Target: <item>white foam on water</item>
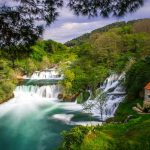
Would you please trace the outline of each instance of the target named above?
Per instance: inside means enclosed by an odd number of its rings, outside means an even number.
[[[65,123],[66,124],[76,126],[74,125],[88,126],[93,126],[102,125],[102,122],[96,121],[80,121],[74,122],[76,121],[71,121],[71,120],[74,116],[74,114],[56,114],[49,118],[51,120],[52,119],[60,121]]]
[[[50,79],[48,80],[61,80],[65,77],[62,76],[64,75],[59,72],[61,71],[55,68],[50,68],[52,69],[48,69],[41,71],[36,71],[30,76],[26,76],[22,77],[25,79],[38,80]]]
[[[76,111],[82,111],[83,108],[82,105],[78,104],[75,102],[63,102],[62,105],[63,108],[67,110]]]
[[[50,98],[52,99],[57,98],[58,95],[61,91],[61,89],[59,85],[55,85],[39,86],[35,86],[31,85],[27,86],[25,85],[21,85],[23,86],[19,86],[15,89],[14,93],[15,97],[30,96],[35,96],[33,97],[38,96],[36,97]]]
[[[61,121],[67,123],[69,123],[74,116],[73,114],[56,114],[54,115],[50,118],[48,119],[53,119]]]
[[[9,101],[4,103],[0,105],[0,117],[2,117],[5,115],[10,114],[17,118],[20,118],[25,116],[33,112],[39,112],[39,108],[43,106],[46,106],[45,109],[40,112],[41,113],[47,113],[53,110],[53,109],[60,108],[67,110],[76,111],[82,110],[82,109],[81,105],[77,104],[75,103],[77,102],[65,102],[63,103],[59,102],[58,98],[57,98],[59,93],[63,92],[62,91],[61,87],[57,84],[52,84],[54,85],[45,85],[41,86],[35,85],[23,85],[17,86],[15,90],[14,91],[14,98],[10,99]],[[41,72],[36,72],[31,76],[30,80],[35,79],[40,79],[45,80],[53,78],[58,79],[59,76],[58,71],[53,68],[54,69],[48,69]]]

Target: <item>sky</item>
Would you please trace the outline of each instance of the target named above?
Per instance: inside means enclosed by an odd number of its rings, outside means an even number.
[[[84,33],[88,33],[95,29],[99,28],[111,23],[118,21],[126,21],[138,19],[143,18],[150,18],[150,0],[145,0],[144,6],[143,6],[138,10],[134,13],[130,14],[125,14],[127,15],[123,17],[118,19],[119,18],[107,18],[97,17],[89,19],[88,17],[79,16],[79,17],[74,15],[69,9],[70,8],[64,8],[60,10],[60,15],[55,22],[48,27],[46,27],[43,36],[43,38],[47,40],[47,39],[51,39],[56,41],[59,42],[63,43],[79,36],[83,35]]]
[[[127,15],[121,18],[114,18],[116,17],[110,18],[104,18],[100,17],[90,18],[83,16],[76,16],[68,9],[70,8],[65,7],[60,10],[60,14],[56,21],[49,26],[44,28],[46,29],[45,30],[43,35],[43,39],[48,40],[46,39],[51,39],[56,41],[59,42],[64,43],[70,40],[80,36],[84,34],[84,33],[88,33],[95,29],[99,28],[117,21],[126,21],[139,19],[144,18],[150,18],[150,0],[145,0],[144,6],[143,6],[134,13],[130,14],[125,14]],[[10,5],[14,5],[14,0],[0,0],[0,5],[4,4],[5,3]]]

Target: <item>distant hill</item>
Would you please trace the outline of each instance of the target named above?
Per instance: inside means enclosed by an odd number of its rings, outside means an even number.
[[[66,42],[65,45],[69,47],[82,44],[83,43],[87,40],[88,40],[91,34],[96,33],[106,32],[110,29],[118,27],[122,27],[122,26],[130,24],[135,24],[133,23],[139,22],[145,20],[150,20],[150,19],[137,19],[139,20],[134,20],[126,22],[125,21],[117,22],[110,24],[100,28],[94,30],[90,33],[87,33],[80,36],[76,38]]]

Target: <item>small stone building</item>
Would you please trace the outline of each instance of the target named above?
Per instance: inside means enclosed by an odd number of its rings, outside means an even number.
[[[144,100],[146,101],[150,101],[150,82],[144,87],[145,91],[145,96]]]

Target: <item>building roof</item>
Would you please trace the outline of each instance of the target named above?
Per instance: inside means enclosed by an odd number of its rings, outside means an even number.
[[[150,90],[150,81],[144,88],[147,90]]]

